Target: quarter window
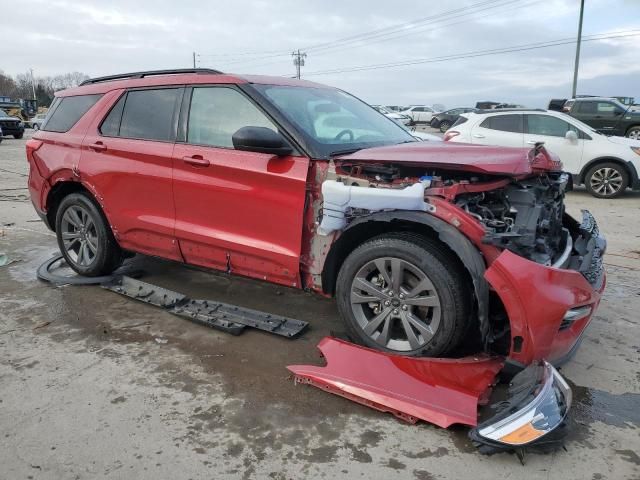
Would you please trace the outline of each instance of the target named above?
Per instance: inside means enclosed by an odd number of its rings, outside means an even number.
[[[187,143],[206,145],[218,147],[233,148],[232,136],[238,129],[248,126],[265,127],[277,131],[275,125],[249,100],[243,95],[232,88],[220,87],[199,87],[193,89],[187,132]]]
[[[107,136],[118,136],[120,129],[120,125],[125,102],[127,95],[123,94],[116,104],[111,110],[103,122],[100,128],[100,134]]]
[[[82,117],[99,99],[102,95],[97,94],[93,95],[86,95],[67,97],[60,97],[55,104],[50,117],[42,126],[42,130],[61,133],[66,132],[72,128]]]
[[[523,133],[523,115],[519,114],[514,114],[512,115],[497,115],[489,117],[480,124],[480,127],[490,129],[514,133]]]
[[[125,101],[118,136],[128,138],[164,141],[173,141],[175,137],[174,118],[174,111],[181,89],[176,88],[168,89],[134,90],[128,92]],[[108,127],[113,129],[113,124],[110,120]],[[105,122],[111,119],[107,118]]]

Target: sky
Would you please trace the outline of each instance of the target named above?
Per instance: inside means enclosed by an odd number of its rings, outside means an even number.
[[[22,0],[3,23],[0,70],[13,75],[33,69],[36,77],[78,71],[94,76],[141,70],[191,67],[195,51],[198,66],[215,68],[227,72],[293,76],[295,71],[290,52],[299,49],[307,54],[301,77],[343,89],[373,104],[396,105],[441,103],[448,107],[471,106],[481,100],[509,102],[543,108],[551,98],[566,98],[571,92],[580,0],[451,0],[444,2],[421,0],[390,1],[386,0],[234,0],[228,1],[176,0]],[[640,102],[640,0],[586,0],[583,33],[585,40],[596,34],[619,35],[615,38],[583,42],[577,94],[634,96]],[[552,41],[573,42],[546,48],[528,49],[535,44],[547,44]],[[516,47],[520,50],[486,56],[484,52]],[[414,63],[391,68],[389,63]]]

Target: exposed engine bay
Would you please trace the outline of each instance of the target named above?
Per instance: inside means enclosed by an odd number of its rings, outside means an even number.
[[[546,175],[514,182],[502,189],[462,196],[457,199],[456,204],[475,217],[485,226],[487,233],[484,242],[501,248],[505,248],[523,257],[545,265],[551,265],[561,258],[567,243],[571,241],[567,230],[563,227],[564,205],[564,195],[569,175],[561,173],[551,173]]]
[[[343,229],[350,219],[374,211],[389,209],[420,210],[429,211],[428,199],[424,205],[420,200],[426,195],[441,195],[448,189],[452,191],[450,200],[480,222],[486,230],[485,243],[509,250],[523,257],[544,265],[566,266],[571,248],[571,236],[563,225],[564,213],[564,197],[569,175],[559,172],[551,172],[521,180],[471,174],[457,171],[420,171],[416,167],[370,164],[341,164],[331,170],[323,187],[324,207],[320,234]],[[367,192],[372,188],[387,189],[386,195],[381,192]]]

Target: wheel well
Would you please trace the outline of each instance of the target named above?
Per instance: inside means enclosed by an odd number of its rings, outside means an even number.
[[[91,196],[91,194],[80,182],[66,181],[56,183],[47,196],[46,206],[47,204],[47,220],[54,232],[56,227],[55,222],[58,207],[60,204],[63,198],[72,193],[84,192]]]
[[[628,176],[630,183],[633,182],[633,172],[630,171],[628,163],[620,159],[613,157],[606,157],[602,158],[598,158],[591,161],[583,168],[580,174],[579,180],[579,184],[584,184],[586,175],[589,170],[593,167],[599,164],[604,163],[615,163],[619,165],[624,169]]]
[[[469,280],[471,280],[460,259],[450,247],[440,239],[437,232],[427,225],[404,220],[394,220],[392,221],[375,221],[363,223],[346,230],[333,245],[325,262],[322,274],[322,284],[324,292],[331,295],[335,294],[337,278],[340,268],[347,256],[359,246],[370,239],[385,233],[410,232],[420,235],[438,242],[451,253],[450,257],[457,262]]]

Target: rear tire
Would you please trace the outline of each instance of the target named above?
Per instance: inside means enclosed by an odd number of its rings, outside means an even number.
[[[359,246],[345,260],[338,275],[336,290],[337,306],[348,332],[353,340],[362,345],[379,350],[410,356],[440,356],[450,353],[461,341],[467,329],[471,311],[469,286],[458,262],[439,242],[411,233],[384,234]]]
[[[120,266],[123,260],[123,253],[116,241],[105,217],[99,207],[90,196],[84,193],[73,193],[63,198],[56,212],[56,234],[60,250],[69,266],[79,274],[90,277],[108,275]]]
[[[22,133],[18,134],[15,134],[13,135],[15,139],[22,139],[24,134]]]
[[[39,126],[36,122],[34,125],[33,123],[33,127],[32,127],[34,131],[38,131],[40,127]]]
[[[610,162],[605,163],[600,163],[590,168],[586,174],[584,183],[587,190],[590,194],[597,198],[615,198],[623,194],[627,187],[629,179],[628,174],[624,167],[616,163]]]
[[[440,124],[439,128],[441,133],[445,133],[451,126],[451,123],[447,121],[442,121]]]

